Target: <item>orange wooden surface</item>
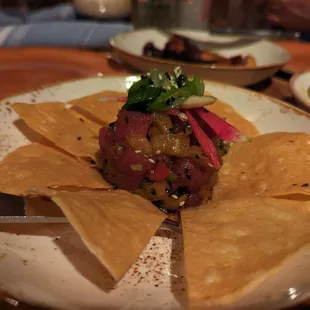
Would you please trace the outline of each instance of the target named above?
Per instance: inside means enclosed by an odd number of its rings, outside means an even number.
[[[285,69],[289,70],[294,72],[303,71],[307,69],[310,69],[310,43],[301,43],[297,41],[278,41],[276,43],[283,47],[287,49],[291,55],[291,59],[289,63],[285,66]]]
[[[94,76],[99,73],[110,74],[120,74],[125,72],[126,70],[115,62],[111,63],[102,53],[98,53],[81,50],[70,49],[48,48],[0,48],[0,99],[19,93],[28,91],[64,81]]]
[[[103,53],[69,49],[47,48],[2,48],[0,51],[0,99],[23,92],[68,80],[76,79],[90,76],[94,76],[99,73],[106,74],[120,74],[131,73],[131,71],[105,57]],[[310,44],[291,41],[278,41],[276,43],[286,48],[292,56],[291,60],[284,69],[296,72],[305,70],[310,67]],[[292,101],[292,96],[289,90],[287,81],[272,79],[274,80],[261,82],[255,89],[279,99]]]
[[[64,81],[93,76],[100,74],[104,75],[113,74],[130,74],[132,72],[117,63],[106,58],[103,53],[66,49],[34,48],[17,48],[3,49],[0,49],[0,99],[20,93],[28,91]],[[310,69],[310,44],[296,42],[280,41],[276,43],[287,49],[292,56],[291,60],[284,69],[296,72]],[[288,82],[277,78],[274,78],[256,85],[254,89],[273,97],[293,103],[292,95],[289,89]],[[16,308],[21,310],[33,310],[38,308],[28,307],[27,305]],[[0,309],[16,309],[13,307],[0,303]],[[303,305],[301,309],[306,309],[310,310],[310,306]]]

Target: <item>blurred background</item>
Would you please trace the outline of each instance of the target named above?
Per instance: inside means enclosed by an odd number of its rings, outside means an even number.
[[[0,0],[0,46],[53,46],[99,48],[109,49],[109,39],[119,32],[127,31],[133,28],[149,27],[166,28],[176,27],[198,29],[207,29],[216,33],[243,33],[275,38],[303,40],[309,40],[310,24],[310,0],[254,0],[250,1],[240,0],[119,0]]]

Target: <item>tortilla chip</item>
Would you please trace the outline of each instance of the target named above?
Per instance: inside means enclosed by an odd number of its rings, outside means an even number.
[[[310,202],[301,202],[263,197],[255,197],[236,200],[228,200],[220,202],[216,205],[212,204],[204,205],[199,208],[181,210],[184,244],[185,271],[187,279],[190,302],[193,308],[205,308],[206,304],[224,304],[234,302],[259,285],[264,280],[279,270],[289,259],[292,255],[304,250],[310,242]]]
[[[217,100],[215,100],[217,101],[213,104],[206,107],[207,109],[208,110],[214,113],[223,118],[229,123],[238,129],[245,135],[249,137],[254,137],[259,135],[260,134],[256,127],[251,122],[247,120],[243,117],[231,106],[222,102],[223,101]]]
[[[0,192],[21,196],[26,195],[31,188],[59,188],[63,187],[84,188],[106,189],[111,187],[103,178],[99,172],[82,164],[72,157],[56,150],[38,143],[34,143],[26,146],[21,147],[14,152],[8,154],[0,164]]]
[[[25,215],[28,216],[36,216],[55,217],[64,217],[64,215],[60,208],[56,205],[53,201],[45,199],[44,197],[38,197],[34,198],[26,199],[25,206]]]
[[[84,97],[68,102],[69,103],[86,111],[95,117],[102,125],[106,125],[112,122],[116,121],[117,116],[120,110],[124,104],[123,102],[107,101],[99,101],[103,98],[114,97],[127,97],[127,93],[123,93],[114,91],[102,91],[102,92],[91,95]]]
[[[51,141],[57,146],[80,159],[90,162],[92,160],[96,162],[99,167],[102,163],[100,157],[100,150],[98,141],[100,126],[71,110],[66,109],[64,104],[59,102],[55,103],[28,104],[20,103],[11,104],[13,108],[30,128],[41,134],[42,136]]]
[[[130,267],[138,258],[159,227],[166,217],[166,215],[153,206],[152,203],[138,196],[122,190],[117,190],[113,191],[104,191],[56,192],[50,197],[62,210],[74,228],[79,234],[86,245],[89,249],[101,262],[111,274],[116,281],[121,279]]]
[[[278,132],[259,136],[254,138],[249,142],[238,143],[232,146],[228,154],[224,158],[224,163],[219,172],[218,178],[218,182],[214,189],[213,200],[219,200],[242,197],[259,196],[266,196],[287,198],[303,200],[310,200],[310,135],[305,133],[292,133]]]

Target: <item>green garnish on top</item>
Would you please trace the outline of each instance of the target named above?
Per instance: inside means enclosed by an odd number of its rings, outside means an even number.
[[[127,101],[123,107],[122,110],[136,111],[145,112],[166,111],[170,109],[176,109],[191,96],[204,96],[204,84],[202,80],[195,76],[194,76],[193,80],[189,80],[187,76],[183,74],[181,68],[177,67],[174,71],[172,76],[156,68],[146,75],[141,76],[141,79],[132,85],[128,91],[128,96]]]

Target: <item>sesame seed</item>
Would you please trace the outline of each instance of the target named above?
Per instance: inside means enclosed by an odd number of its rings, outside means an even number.
[[[178,196],[176,195],[172,195],[172,198],[177,199],[178,199]]]
[[[136,150],[135,153],[141,153],[141,150]]]
[[[178,118],[183,121],[187,121],[188,119],[187,115],[184,113],[181,112],[177,114]]]
[[[182,74],[182,70],[179,66],[174,69],[174,74],[175,74],[177,78]]]
[[[163,78],[161,74],[158,75],[159,79],[160,80],[164,79]]]
[[[185,201],[183,201],[179,203],[180,208],[181,207],[185,205]]]
[[[152,159],[150,158],[148,159],[151,163],[155,163],[156,162]]]
[[[158,149],[156,152],[157,155],[161,153],[160,149],[159,151]]]

